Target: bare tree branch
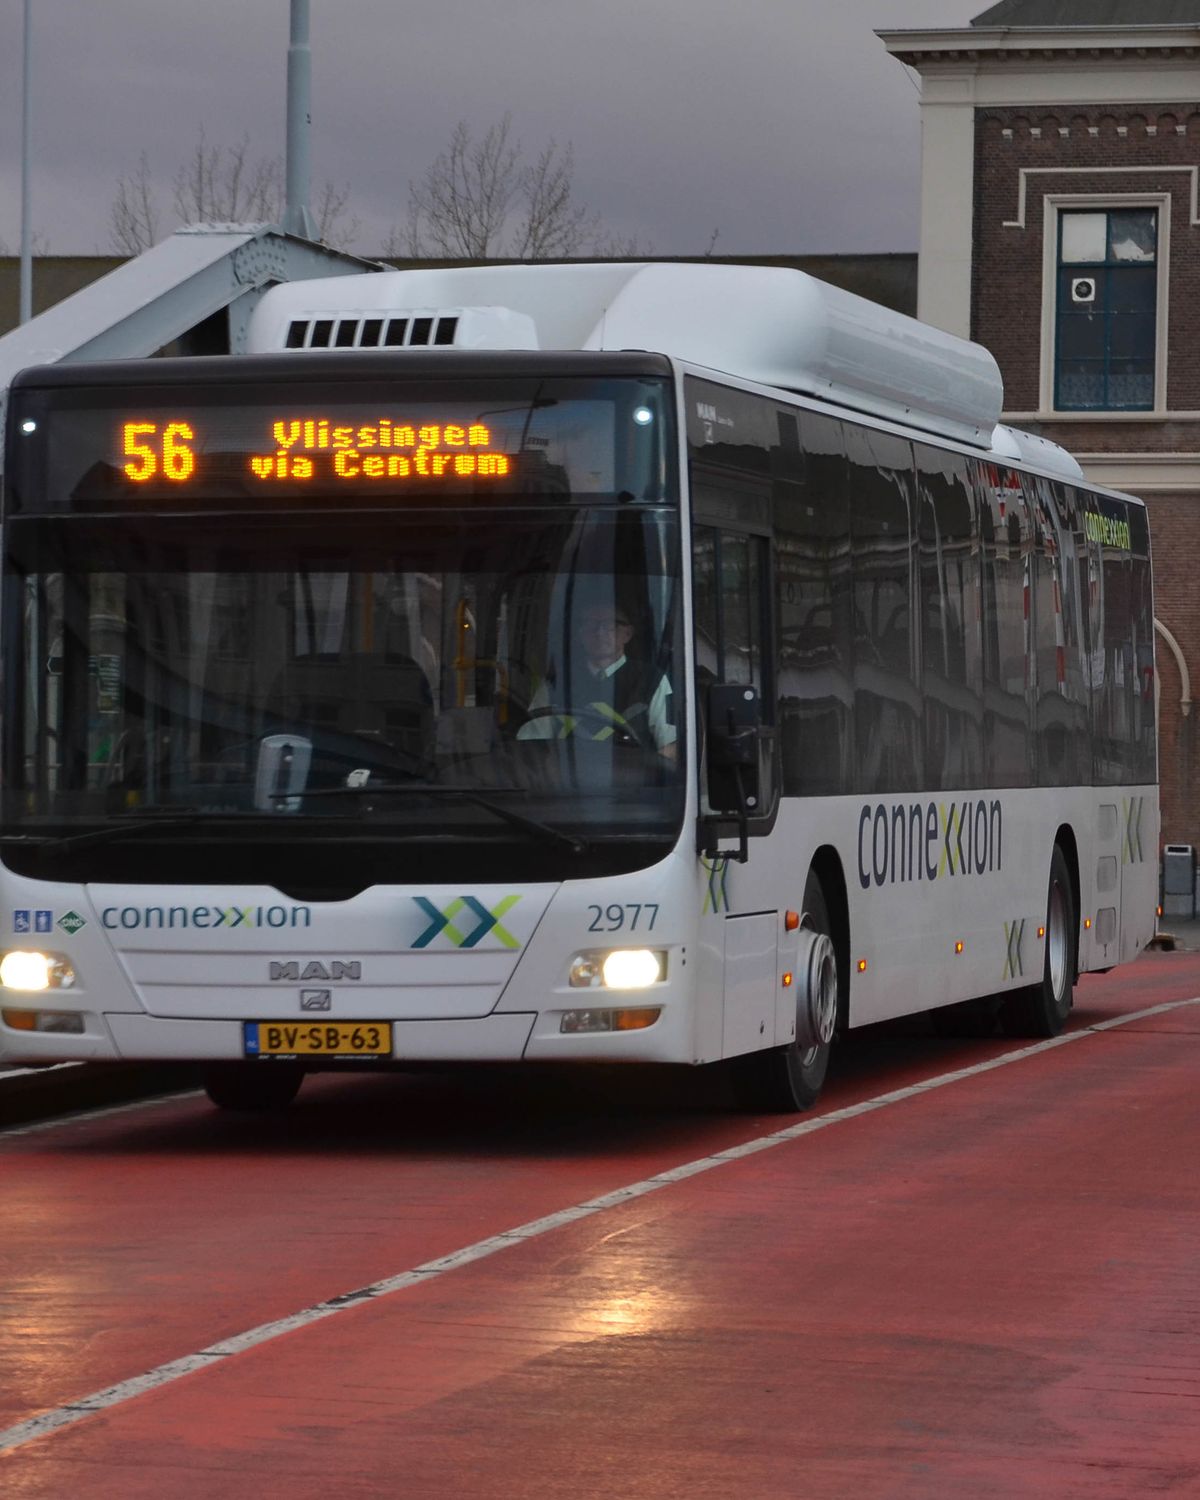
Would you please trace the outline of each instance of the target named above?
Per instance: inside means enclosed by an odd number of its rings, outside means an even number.
[[[465,122],[456,124],[447,150],[439,154],[418,183],[410,183],[407,243],[413,256],[433,255],[450,258],[488,258],[502,253],[502,237],[514,197],[520,189],[520,147],[510,143],[511,118],[507,113],[500,122],[491,126],[480,141],[474,141]]]
[[[51,253],[49,241],[47,237],[39,231],[34,230],[31,235],[30,250],[32,256],[37,257],[47,256]],[[0,255],[9,256],[14,254],[8,243],[4,238],[0,236]]]
[[[326,180],[320,190],[312,211],[320,241],[335,249],[346,250],[357,240],[361,230],[361,221],[354,215],[345,218],[349,203],[350,191],[348,187],[337,188],[331,181]]]
[[[113,246],[121,253],[134,256],[149,248],[156,242],[158,218],[147,156],[144,150],[140,155],[137,168],[130,176],[118,178],[116,195],[110,209],[110,220]]]
[[[177,223],[280,223],[284,206],[284,171],[281,157],[251,158],[249,136],[230,146],[210,145],[202,128],[194,149],[172,178],[172,210]],[[135,255],[150,247],[158,238],[159,213],[156,186],[144,151],[134,172],[119,178],[110,214],[113,247],[123,254]],[[360,220],[347,214],[350,192],[326,180],[319,192],[313,215],[322,242],[345,249],[360,231]]]
[[[173,184],[174,209],[182,222],[276,222],[283,208],[282,165],[280,157],[249,160],[249,136],[228,147],[210,146],[202,132],[187,164],[177,171]]]
[[[651,241],[643,241],[636,235],[621,236],[601,234],[589,246],[589,253],[603,259],[631,260],[651,257],[655,252]]]
[[[574,166],[573,149],[569,143],[561,153],[552,139],[533,165],[524,169],[521,175],[520,194],[523,204],[523,213],[514,236],[515,253],[522,261],[569,257],[579,253],[586,243],[595,239],[599,231],[599,218],[571,201]]]
[[[406,225],[392,230],[383,254],[392,257],[537,260],[566,258],[590,252],[636,255],[637,250],[615,245],[610,252],[599,217],[574,200],[574,157],[571,143],[561,148],[552,138],[532,163],[525,160],[521,143],[512,139],[511,115],[507,113],[476,140],[464,120],[455,126],[447,149],[439,154],[417,182],[410,183]]]

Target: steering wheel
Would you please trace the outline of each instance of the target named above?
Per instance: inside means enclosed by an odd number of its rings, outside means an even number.
[[[625,736],[634,746],[646,752],[649,748],[647,742],[631,724],[624,720],[616,720],[592,708],[566,708],[554,705],[546,705],[527,711],[526,723],[545,718],[561,718],[568,717],[576,721],[583,721],[612,730],[612,737],[618,744],[625,743],[619,736]]]

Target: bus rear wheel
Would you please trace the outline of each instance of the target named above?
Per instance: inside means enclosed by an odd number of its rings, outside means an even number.
[[[1040,983],[1006,997],[1001,1014],[1002,1029],[1011,1037],[1051,1038],[1061,1032],[1073,1006],[1073,990],[1077,965],[1078,922],[1069,870],[1061,846],[1056,844],[1050,868],[1045,926],[1045,948],[1042,979]]]
[[[232,1062],[206,1064],[202,1070],[202,1085],[210,1101],[219,1108],[238,1112],[263,1113],[283,1110],[294,1100],[305,1075],[302,1066],[288,1063]]]
[[[811,871],[805,886],[803,926],[814,935],[808,942],[813,956],[812,978],[806,987],[810,994],[798,994],[797,1005],[807,1007],[807,1017],[797,1020],[797,1040],[780,1047],[734,1059],[734,1084],[739,1103],[748,1110],[786,1114],[810,1108],[819,1098],[828,1069],[839,1004],[838,964],[828,910],[819,878]]]

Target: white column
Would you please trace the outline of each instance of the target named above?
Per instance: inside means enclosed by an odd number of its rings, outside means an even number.
[[[974,73],[965,72],[923,77],[921,112],[921,187],[917,317],[959,337],[970,338],[974,177]]]

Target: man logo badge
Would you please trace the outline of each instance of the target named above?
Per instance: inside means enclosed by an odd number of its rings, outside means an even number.
[[[340,980],[360,981],[362,977],[362,964],[360,960],[340,960],[332,959],[327,961],[317,960],[301,961],[269,961],[269,981],[275,982],[323,980],[321,981]]]
[[[301,989],[300,994],[300,1010],[305,1011],[332,1011],[332,991],[328,989]]]

